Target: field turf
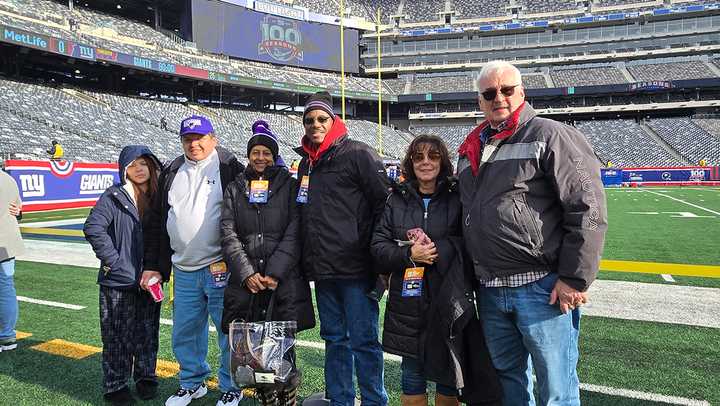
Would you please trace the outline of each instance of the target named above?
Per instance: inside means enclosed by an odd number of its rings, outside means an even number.
[[[102,404],[100,354],[74,359],[32,348],[55,338],[99,348],[98,295],[95,269],[34,263],[18,261],[16,277],[18,295],[32,298],[85,306],[83,310],[69,310],[21,301],[18,330],[33,335],[22,340],[17,350],[0,353],[0,405],[87,405]],[[612,388],[702,400],[720,405],[720,333],[717,329],[586,316],[582,320],[579,374],[582,383],[610,388],[611,394],[582,390],[581,397],[584,405],[641,405],[666,404],[633,398]],[[720,266],[720,188],[637,188],[639,189],[607,189],[609,225],[603,258],[607,260],[638,261]],[[300,393],[303,398],[323,388],[323,350],[299,346],[298,357],[305,378]],[[656,274],[600,271],[599,279],[605,279],[670,284]],[[87,209],[39,213],[26,213],[22,222],[47,221],[86,217]],[[386,385],[393,405],[399,404],[399,362],[386,360]],[[674,284],[720,288],[720,272],[702,277],[674,276]],[[174,362],[170,340],[171,326],[162,325],[159,359]],[[159,404],[177,388],[177,375],[161,379],[161,400],[144,404]],[[320,343],[319,328],[300,333],[299,339]],[[209,395],[192,405],[214,405],[219,393],[212,390]],[[211,339],[210,357],[212,364],[217,365],[217,351]],[[171,311],[164,307],[162,318],[171,319]]]

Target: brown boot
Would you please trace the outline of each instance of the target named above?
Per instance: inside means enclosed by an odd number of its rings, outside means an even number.
[[[437,393],[436,392],[435,401],[435,406],[458,406],[459,402],[456,396],[447,396]]]
[[[427,394],[415,395],[409,395],[401,394],[401,406],[428,406],[428,401]]]

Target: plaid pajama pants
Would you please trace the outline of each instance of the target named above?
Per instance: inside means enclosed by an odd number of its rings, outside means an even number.
[[[155,303],[148,292],[136,288],[124,290],[100,286],[100,323],[103,346],[102,359],[104,393],[117,391],[128,385],[128,381],[131,376],[135,382],[142,380],[157,381],[155,372],[157,360],[160,311],[161,307],[159,303]]]

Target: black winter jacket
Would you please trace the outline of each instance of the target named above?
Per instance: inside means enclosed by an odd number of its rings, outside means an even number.
[[[227,333],[230,322],[234,320],[256,321],[265,320],[270,291],[260,292],[253,295],[244,285],[245,279],[255,273],[270,276],[279,280],[272,320],[297,320],[299,331],[314,327],[315,323],[309,283],[299,272],[300,242],[298,238],[299,216],[296,201],[297,183],[284,168],[272,167],[265,171],[263,179],[269,180],[268,202],[260,204],[249,202],[249,181],[260,179],[256,172],[249,167],[227,187],[224,196],[221,224],[221,231],[223,256],[231,274],[224,296],[224,307],[222,321],[222,330]]]
[[[415,186],[408,183],[394,185],[392,194],[388,197],[385,210],[376,228],[370,248],[377,262],[385,265],[381,270],[391,275],[383,333],[383,347],[386,352],[419,359],[423,366],[423,374],[429,380],[460,389],[464,401],[470,404],[499,404],[502,394],[498,378],[485,344],[481,325],[475,312],[473,274],[464,266],[463,247],[460,236],[462,208],[460,204],[457,181],[451,178],[440,182],[426,210]],[[399,247],[396,240],[407,241],[407,230],[421,227],[435,244],[438,252],[438,259],[433,265],[416,264],[425,267],[422,297],[401,297],[404,270],[412,265],[409,247]]]
[[[469,405],[500,405],[502,400],[502,388],[486,345],[481,323],[477,315],[474,299],[475,282],[473,272],[464,264],[463,245],[460,239],[452,238],[451,243],[456,254],[446,270],[446,275],[436,293],[426,316],[429,328],[425,337],[426,350],[423,355],[423,373],[428,380],[439,382],[459,389],[461,401]]]
[[[144,254],[144,269],[157,271],[161,273],[165,282],[169,279],[172,268],[171,258],[173,253],[170,244],[167,228],[167,220],[170,207],[168,201],[168,193],[179,169],[184,162],[184,156],[179,156],[167,167],[163,170],[159,178],[158,190],[146,215],[147,219],[144,234],[145,245]],[[231,152],[217,145],[216,149],[220,163],[221,186],[224,193],[229,184],[243,171],[244,167]]]
[[[457,190],[457,182],[453,179],[441,181],[426,210],[415,186],[407,182],[393,186],[393,193],[388,197],[383,214],[378,223],[372,239],[371,249],[373,257],[380,266],[381,272],[390,274],[389,295],[385,316],[382,342],[385,351],[422,360],[425,349],[426,324],[428,311],[439,292],[449,266],[453,262],[456,252],[451,242],[452,238],[459,238],[461,231],[460,219],[462,211]],[[399,247],[396,240],[407,241],[407,231],[413,228],[422,228],[436,246],[439,256],[434,265],[416,264],[424,269],[422,297],[402,297],[403,278],[405,269],[413,266],[410,260],[410,246]]]
[[[381,160],[374,150],[364,143],[350,139],[346,135],[339,138],[311,169],[306,152],[301,148],[295,149],[303,158],[298,169],[298,180],[309,173],[310,181],[307,203],[301,205],[301,235],[303,243],[303,269],[311,280],[373,278],[375,274],[369,248],[375,220],[381,215],[390,184]]]

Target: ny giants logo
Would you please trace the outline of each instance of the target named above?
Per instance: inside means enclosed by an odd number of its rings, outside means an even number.
[[[44,176],[39,174],[23,174],[18,176],[20,182],[22,194],[22,199],[33,197],[41,197],[45,196]]]

